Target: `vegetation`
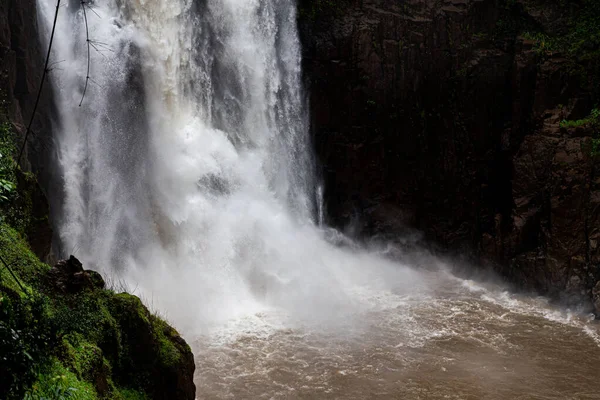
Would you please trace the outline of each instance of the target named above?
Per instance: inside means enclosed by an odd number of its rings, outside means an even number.
[[[539,7],[539,3],[532,0],[524,0],[519,2],[512,0],[504,0],[503,14],[498,23],[494,36],[498,41],[503,38],[520,36],[527,40],[533,42],[533,48],[538,55],[541,62],[557,54],[566,60],[565,67],[562,73],[576,79],[579,86],[589,93],[589,98],[594,104],[600,102],[600,2],[596,0],[561,0],[551,5],[557,19],[555,23],[556,28],[544,29],[541,24],[529,17],[529,13],[524,11],[529,7]],[[592,129],[592,143],[590,153],[595,156],[600,155],[600,109],[594,108],[588,117],[577,120],[563,120],[559,125],[565,129],[584,127]]]
[[[14,144],[15,142],[11,136],[12,131],[8,123],[4,123],[0,125],[0,204],[9,202],[14,194],[16,188],[15,179],[12,166],[13,163],[12,158],[12,154],[14,151]]]
[[[560,126],[561,128],[568,129],[584,127],[592,129],[591,155],[595,157],[600,156],[600,108],[594,108],[591,112],[589,116],[583,119],[577,120],[565,120],[561,121]]]
[[[552,32],[545,31],[535,24],[521,24],[519,33],[525,38],[534,42],[534,48],[543,59],[556,53],[566,56],[570,64],[570,73],[575,76],[579,76],[582,85],[589,88],[596,102],[600,99],[600,3],[596,0],[583,0],[579,1],[569,0],[562,0],[555,5],[559,8],[563,20],[562,28]]]
[[[578,120],[565,120],[561,121],[560,126],[562,128],[574,128],[586,126],[600,127],[600,109],[594,108],[588,117]]]
[[[178,338],[177,332],[162,320],[148,311],[137,297],[124,293],[119,294],[103,288],[103,282],[75,292],[60,290],[50,277],[50,267],[40,261],[30,249],[26,236],[31,204],[26,201],[29,195],[23,191],[28,187],[17,181],[27,175],[21,172],[14,161],[16,151],[14,134],[6,123],[0,131],[0,177],[1,181],[0,226],[0,374],[0,399],[53,400],[66,399],[87,400],[104,399],[139,400],[151,398],[158,384],[155,376],[176,375],[186,364],[182,357],[190,348]]]

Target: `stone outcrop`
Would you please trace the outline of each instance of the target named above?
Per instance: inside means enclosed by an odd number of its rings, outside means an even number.
[[[105,281],[99,273],[84,269],[82,263],[72,255],[68,260],[61,260],[47,272],[43,290],[52,296],[59,293],[61,301],[66,301],[71,320],[61,327],[68,340],[62,344],[64,348],[61,361],[79,371],[82,378],[92,383],[101,396],[114,397],[118,387],[132,388],[143,392],[153,399],[195,399],[193,376],[195,368],[193,355],[190,348],[177,331],[146,308],[138,297],[125,293],[116,294],[105,290]],[[78,357],[73,355],[73,349],[69,350],[73,332],[85,333],[86,329],[78,328],[77,324],[96,324],[86,337],[86,343],[80,346],[90,364],[77,365]]]
[[[119,327],[120,345],[107,352],[107,358],[113,358],[115,381],[129,386],[142,388],[152,399],[163,400],[177,399],[188,400],[195,399],[195,386],[193,379],[195,367],[193,355],[190,348],[177,331],[154,315],[153,316],[137,297],[124,293],[117,295],[112,299],[110,309]]]
[[[576,61],[561,52],[544,51],[541,44],[522,34],[528,30],[560,34],[581,5],[546,1],[414,0],[395,2],[380,0],[349,0],[334,2],[303,0],[300,4],[300,23],[304,52],[304,67],[310,95],[313,138],[324,175],[328,212],[334,225],[341,227],[359,220],[362,235],[383,234],[392,239],[415,227],[444,249],[471,254],[477,263],[488,264],[525,290],[536,290],[572,305],[584,303],[591,309],[592,290],[600,279],[598,240],[600,233],[600,182],[598,157],[592,156],[592,138],[598,133],[589,127],[560,128],[560,121],[586,118],[594,105],[596,83],[588,76],[595,64]]]
[[[72,255],[68,260],[60,260],[48,273],[48,277],[50,285],[63,294],[67,293],[74,294],[86,289],[105,289],[105,282],[100,274],[91,270],[84,270],[81,262]]]

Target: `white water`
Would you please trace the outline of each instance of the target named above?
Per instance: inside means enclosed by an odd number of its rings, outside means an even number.
[[[292,0],[208,0],[201,5],[188,0],[109,1],[95,3],[87,13],[92,50],[90,84],[82,108],[78,108],[87,66],[85,26],[80,2],[71,2],[60,11],[53,59],[64,60],[58,73],[53,73],[60,113],[56,129],[60,163],[64,180],[64,198],[59,230],[62,255],[74,252],[90,267],[106,271],[129,283],[188,335],[194,335],[239,318],[271,309],[287,322],[337,324],[362,307],[370,306],[355,293],[380,293],[403,286],[412,288],[420,278],[413,271],[368,253],[338,248],[327,240],[319,225],[323,220],[321,189],[317,190],[301,83],[300,52],[295,23],[295,5]],[[49,32],[55,0],[39,0],[43,24]]]

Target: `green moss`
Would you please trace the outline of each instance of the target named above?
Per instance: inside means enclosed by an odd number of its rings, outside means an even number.
[[[149,312],[138,297],[127,293],[122,293],[114,295],[113,301],[121,317],[134,315],[142,321],[146,325],[150,325],[149,316]]]
[[[119,394],[117,395],[121,397],[117,399],[119,400],[147,400],[148,398],[144,393],[136,390],[130,389],[122,389],[119,390]]]
[[[9,384],[19,385],[21,393],[28,388],[31,399],[43,398],[53,390],[61,396],[84,399],[146,399],[155,386],[154,377],[158,371],[176,371],[182,364],[182,351],[189,351],[189,347],[178,339],[178,333],[165,322],[149,312],[138,297],[125,293],[116,294],[108,290],[88,289],[76,294],[57,293],[46,277],[49,267],[39,261],[31,251],[22,235],[5,224],[0,224],[0,255],[10,263],[25,291],[22,290],[6,269],[2,269],[0,277],[0,346],[15,349],[10,367],[0,366],[0,372],[7,372],[14,376],[21,374],[26,378]],[[2,337],[2,325],[5,333],[16,327],[23,334],[14,341],[8,333]],[[9,390],[0,386],[0,398]]]
[[[25,295],[21,289],[22,285],[28,293],[32,293],[36,292],[35,286],[39,285],[42,278],[49,269],[47,265],[40,262],[38,258],[32,253],[28,245],[23,238],[17,231],[6,224],[0,222],[0,256],[4,262],[8,264],[13,272],[17,275],[21,286],[16,282],[14,278],[1,262],[2,267],[0,274],[0,283],[6,287]]]
[[[117,294],[91,285],[75,293],[64,293],[49,276],[50,267],[39,260],[28,244],[28,236],[48,220],[44,198],[34,176],[19,169],[15,162],[17,137],[10,124],[2,123],[5,119],[0,111],[0,258],[0,337],[0,399],[14,400],[31,399],[94,399],[139,400],[151,398],[153,393],[164,390],[165,381],[173,382],[173,377],[183,364],[181,351],[189,351],[189,347],[183,347],[176,331],[159,318],[152,315],[137,297],[126,293]]]
[[[13,157],[12,157],[14,149],[9,144],[13,142],[10,136],[12,132],[7,124],[1,124],[0,127],[0,206],[10,202],[15,193],[16,187],[13,164]]]
[[[168,367],[172,367],[181,362],[181,354],[175,345],[173,340],[173,338],[180,335],[174,329],[161,319],[153,315],[151,315],[150,319],[155,333],[159,348],[158,352],[160,359],[160,363]]]

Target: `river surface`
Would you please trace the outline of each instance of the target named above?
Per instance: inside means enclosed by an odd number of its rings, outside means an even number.
[[[600,399],[600,325],[588,318],[551,307],[545,299],[514,295],[493,284],[484,284],[456,278],[444,271],[428,271],[422,286],[409,293],[397,292],[362,294],[373,308],[350,319],[347,325],[277,328],[281,316],[265,313],[252,316],[196,341],[197,366],[196,379],[198,399],[529,399]]]
[[[53,216],[57,223],[57,258],[76,253],[88,268],[99,270],[135,288],[192,343],[197,357],[197,397],[205,399],[600,399],[600,354],[598,324],[552,308],[541,298],[519,298],[500,287],[456,279],[443,268],[413,269],[414,263],[397,263],[371,250],[358,248],[337,231],[328,228],[323,186],[311,141],[307,101],[310,93],[303,87],[301,47],[296,26],[297,16],[295,0],[131,0],[75,1],[37,0],[42,44],[50,44],[57,9],[58,16],[50,63],[54,97],[53,156]]]

